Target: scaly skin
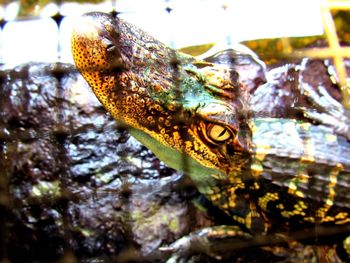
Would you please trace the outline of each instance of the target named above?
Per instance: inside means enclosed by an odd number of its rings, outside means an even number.
[[[236,156],[230,153],[234,150],[239,154],[249,154],[250,146],[250,130],[246,121],[249,113],[245,101],[241,96],[243,87],[232,79],[228,69],[200,61],[170,49],[133,26],[103,14],[96,13],[85,16],[77,25],[73,34],[72,48],[76,66],[91,86],[97,97],[114,118],[133,128],[149,135],[148,141],[154,139],[167,149],[172,148],[178,152],[184,153],[200,165],[217,170],[216,173],[225,174],[237,169],[231,165]],[[208,129],[217,135],[216,141],[208,137]],[[176,166],[179,159],[169,161]]]
[[[130,24],[106,14],[92,13],[84,16],[74,29],[72,41],[72,49],[76,66],[90,85],[98,98],[115,119],[130,127],[132,134],[172,167],[184,170],[193,180],[201,192],[210,200],[229,215],[249,233],[254,234],[289,230],[322,224],[338,225],[350,223],[350,195],[346,194],[350,186],[350,143],[344,137],[335,134],[331,128],[289,119],[268,118],[264,119],[253,118],[250,110],[248,94],[243,86],[237,82],[230,68],[198,60],[173,50],[164,45]],[[214,237],[221,235],[248,237],[235,228],[219,228],[203,231],[197,236],[205,236],[206,244]],[[184,239],[173,246],[174,250],[181,250],[190,239]]]

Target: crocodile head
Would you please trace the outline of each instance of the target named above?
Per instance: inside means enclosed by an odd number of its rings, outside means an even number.
[[[131,128],[132,134],[153,151],[163,160],[176,169],[193,170],[203,168],[202,171],[213,171],[217,174],[226,175],[242,168],[237,160],[251,152],[251,132],[248,123],[250,115],[247,105],[245,88],[237,80],[237,73],[225,67],[198,60],[169,48],[134,26],[109,14],[99,13],[90,13],[83,16],[74,29],[72,40],[72,50],[75,62],[77,67],[89,84],[100,101],[115,119]],[[185,156],[189,157],[188,168],[181,167],[181,159]]]

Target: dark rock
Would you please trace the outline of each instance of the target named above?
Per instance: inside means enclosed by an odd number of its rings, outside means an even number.
[[[75,70],[73,66],[64,64],[43,64],[37,63],[23,65],[2,73],[2,84],[0,92],[0,147],[1,209],[7,213],[1,228],[2,257],[8,257],[12,262],[51,261],[67,255],[69,251],[81,260],[106,257],[113,258],[132,249],[141,259],[157,252],[157,248],[164,242],[169,243],[197,227],[189,225],[190,209],[193,205],[174,191],[169,185],[180,176],[175,171],[165,166],[148,150],[131,137],[123,127],[119,127],[101,106],[83,79]],[[193,197],[198,194],[195,190]]]

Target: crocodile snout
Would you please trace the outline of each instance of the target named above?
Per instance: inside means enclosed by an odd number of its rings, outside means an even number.
[[[73,30],[72,39],[72,51],[75,63],[79,71],[84,75],[90,74],[91,76],[95,72],[104,72],[119,71],[126,67],[126,65],[122,60],[119,47],[120,39],[120,35],[118,31],[118,26],[115,19],[109,14],[95,12],[83,15],[76,24]]]

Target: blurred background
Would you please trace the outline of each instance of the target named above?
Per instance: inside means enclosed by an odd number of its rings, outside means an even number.
[[[135,24],[166,44],[176,49],[207,44],[219,44],[223,46],[228,46],[238,42],[261,39],[266,42],[251,42],[246,44],[264,58],[277,57],[281,54],[292,56],[302,56],[307,53],[297,53],[296,48],[304,48],[309,46],[318,39],[329,39],[324,44],[335,50],[342,44],[349,44],[349,1],[343,0],[314,0],[304,1],[300,0],[290,1],[267,0],[263,1],[251,0],[212,1],[208,0],[156,0],[144,1],[140,0],[88,1],[56,1],[36,0],[28,1],[1,1],[1,23],[0,62],[8,67],[31,61],[51,62],[56,61],[72,63],[72,57],[70,51],[70,36],[72,27],[77,18],[84,13],[91,11],[118,12],[120,17]],[[339,74],[341,84],[345,86],[345,71],[343,63],[339,56],[347,57],[349,53],[347,49],[337,51],[335,65]],[[309,53],[306,56],[323,57],[335,57],[334,52],[318,51]],[[265,39],[279,39],[274,42]]]
[[[231,43],[254,39],[321,35],[324,33],[321,12],[321,8],[326,2],[322,0],[312,0],[306,1],[298,0],[290,1],[268,0],[264,1],[252,0],[213,1],[209,0],[179,0],[175,1],[157,0],[144,1],[140,0],[94,1],[90,3],[74,1],[29,1],[2,1],[0,12],[1,18],[1,63],[14,65],[25,62],[32,61],[52,62],[53,61],[72,62],[72,57],[70,51],[70,39],[71,29],[77,18],[85,12],[94,11],[101,11],[108,12],[114,10],[120,13],[120,17],[139,26],[163,42],[175,48],[211,43],[224,42]]]
[[[125,127],[121,127],[106,113],[74,66],[70,46],[71,31],[77,19],[84,13],[93,11],[114,12],[120,17],[138,26],[169,46],[194,55],[201,55],[213,49],[220,51],[233,47],[239,42],[253,50],[264,63],[259,63],[248,54],[236,52],[230,61],[252,93],[269,80],[272,101],[277,101],[284,112],[286,103],[297,99],[288,96],[275,100],[275,94],[290,94],[301,82],[317,90],[321,85],[349,109],[350,35],[350,0],[154,0],[64,1],[28,0],[0,1],[0,262],[165,262],[165,257],[159,254],[158,248],[200,228],[232,222],[214,208],[209,212],[203,207],[210,207],[193,186],[174,188],[182,174],[169,168],[129,135]],[[250,247],[248,253],[234,254],[225,262],[322,262],[326,254],[331,262],[339,262],[333,245],[325,251],[322,242],[320,254],[315,248],[323,238],[315,237],[310,247],[295,242],[289,247],[268,247],[274,256]],[[263,109],[272,107],[263,88],[255,100]],[[193,262],[220,262],[206,256],[192,258]]]

